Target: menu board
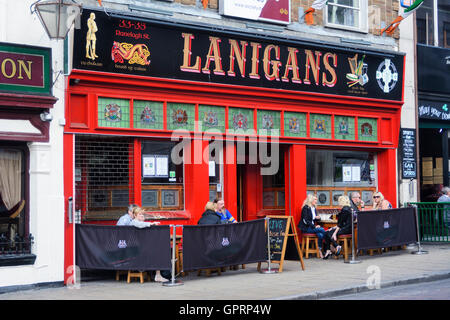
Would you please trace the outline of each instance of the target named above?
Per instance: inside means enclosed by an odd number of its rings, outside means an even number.
[[[402,179],[413,179],[417,178],[417,173],[416,150],[416,129],[406,129],[402,128],[400,131],[400,143],[401,151],[402,173]]]

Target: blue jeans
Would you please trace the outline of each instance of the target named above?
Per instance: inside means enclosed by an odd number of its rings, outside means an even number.
[[[315,233],[318,238],[318,244],[320,251],[322,248],[323,239],[325,234],[325,229],[321,227],[315,228],[313,228],[309,227],[306,231],[305,233]]]

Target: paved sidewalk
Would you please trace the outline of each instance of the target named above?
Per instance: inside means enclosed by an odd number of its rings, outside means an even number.
[[[269,299],[276,300],[289,299],[321,299],[338,295],[370,290],[367,285],[376,285],[379,278],[378,284],[381,288],[399,285],[450,278],[450,244],[422,244],[423,250],[427,250],[429,254],[419,255],[411,254],[411,250],[392,251],[381,255],[375,254],[371,256],[365,255],[357,258],[362,262],[358,264],[345,264],[342,257],[338,260],[333,259],[321,260],[316,258],[304,259],[306,269],[302,271],[299,261],[285,261],[283,273],[267,274],[257,273],[256,264],[247,265],[246,269],[228,270],[220,276],[213,274],[209,277],[203,275],[198,277],[196,272],[191,272],[188,276],[179,278],[184,284],[180,286],[167,287],[155,282],[146,282],[141,284],[137,281],[127,284],[125,280],[115,281],[113,278],[93,281],[82,281],[79,289],[70,289],[66,287],[35,289],[12,292],[0,294],[0,300],[22,299],[31,300],[41,299],[76,300],[80,299],[95,300],[115,299],[126,300],[146,299],[155,300],[257,300]]]

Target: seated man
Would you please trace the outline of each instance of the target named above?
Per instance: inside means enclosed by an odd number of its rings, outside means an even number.
[[[215,198],[214,203],[216,207],[216,212],[220,214],[221,216],[221,223],[235,223],[237,222],[233,216],[231,214],[224,206],[224,200],[222,199],[216,199]]]
[[[133,209],[139,206],[135,204],[130,204],[128,207],[128,212],[119,218],[119,219],[116,224],[118,226],[124,226],[131,225],[131,223],[134,218]]]

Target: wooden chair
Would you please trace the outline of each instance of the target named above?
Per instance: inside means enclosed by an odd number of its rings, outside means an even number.
[[[352,235],[350,234],[346,235],[342,235],[338,236],[337,241],[338,244],[342,246],[342,251],[344,256],[344,260],[347,261],[348,261],[349,255],[351,248]],[[336,257],[337,260],[338,258],[338,256],[334,256]]]
[[[137,278],[141,279],[140,280],[140,283],[144,283],[144,279],[148,277],[147,271],[146,273],[145,271],[141,272],[139,271],[135,272],[131,270],[128,270],[127,283],[130,283],[132,279]]]
[[[308,259],[310,253],[312,254],[316,254],[317,258],[320,258],[320,255],[318,243],[318,238],[316,234],[304,233],[303,232],[302,239],[302,243],[301,248],[305,255],[305,258]]]
[[[197,275],[198,276],[200,276],[203,270],[204,271],[205,271],[207,277],[209,277],[213,271],[217,271],[217,273],[220,277],[221,273],[221,268],[219,267],[220,268],[215,268],[199,269]]]
[[[118,281],[120,280],[120,276],[123,275],[127,275],[128,273],[128,271],[124,270],[117,270],[116,273],[115,280]]]

